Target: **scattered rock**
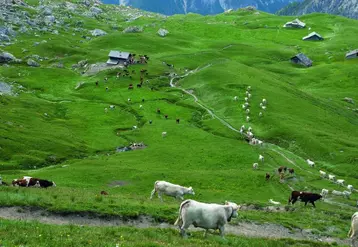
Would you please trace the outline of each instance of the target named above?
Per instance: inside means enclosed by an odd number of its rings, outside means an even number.
[[[135,26],[131,26],[126,28],[123,30],[123,33],[139,33],[143,31],[143,28],[141,27]]]
[[[92,36],[98,37],[96,36],[103,36],[108,34],[104,31],[100,29],[96,29],[91,31]]]
[[[0,42],[10,42],[10,38],[6,35],[4,34],[0,34]]]
[[[1,53],[0,54],[0,63],[7,63],[12,62],[17,60],[15,56],[14,57],[11,53],[5,52]]]
[[[50,8],[46,7],[42,10],[42,14],[46,16],[51,16],[52,14],[52,10]]]
[[[93,7],[90,8],[90,11],[95,14],[98,15],[102,13],[102,9],[98,8],[93,6]]]
[[[349,103],[354,104],[354,100],[351,98],[347,97],[346,96],[343,100]]]
[[[5,95],[3,94],[12,95],[12,86],[4,82],[0,82],[0,95]]]
[[[168,33],[169,35],[169,31],[165,29],[161,29],[163,28],[159,29],[157,33],[158,33],[159,36],[163,37],[167,36]]]
[[[27,27],[25,26],[21,26],[21,28],[19,30],[20,33],[27,33],[28,31]]]
[[[54,16],[50,15],[51,16],[46,16],[44,17],[44,21],[46,25],[53,24],[55,22],[56,18]]]
[[[28,65],[32,67],[40,67],[40,64],[36,62],[36,61],[32,59],[28,59],[27,61],[27,65]]]

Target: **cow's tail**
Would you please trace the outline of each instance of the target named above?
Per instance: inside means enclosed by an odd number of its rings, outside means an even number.
[[[174,224],[176,226],[177,226],[181,223],[179,222],[182,222],[182,211],[185,205],[188,205],[186,204],[190,203],[191,200],[185,200],[185,201],[181,203],[179,210],[179,215],[177,219]]]
[[[151,193],[150,199],[152,199],[154,195],[157,191],[157,183],[161,181],[156,181],[154,184],[154,188]]]

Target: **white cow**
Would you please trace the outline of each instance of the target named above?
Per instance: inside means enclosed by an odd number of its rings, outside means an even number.
[[[354,187],[352,185],[348,185],[347,188],[349,191],[353,192],[354,191]]]
[[[322,189],[321,194],[322,197],[324,198],[328,195],[329,191],[330,190],[324,189]]]
[[[166,137],[167,133],[168,132],[162,132],[162,136],[163,138]]]
[[[358,237],[358,212],[356,212],[352,215],[351,222],[351,226],[348,235],[349,238],[351,238],[352,244],[352,246],[355,246],[355,243]]]
[[[344,185],[345,180],[343,179],[340,179],[336,180],[336,183],[341,186],[345,186]]]
[[[254,163],[253,165],[253,169],[256,169],[254,170],[258,169],[258,163]]]
[[[151,193],[150,199],[152,199],[156,191],[158,195],[158,199],[159,197],[161,201],[163,201],[162,196],[162,194],[166,194],[165,195],[174,197],[178,199],[184,200],[183,196],[186,194],[195,195],[194,191],[193,191],[192,187],[185,187],[167,182],[165,181],[156,181],[154,184],[154,188]]]
[[[328,179],[334,182],[336,181],[336,176],[334,175],[329,174],[328,177]]]
[[[263,145],[263,141],[257,139],[257,144],[261,146]]]
[[[269,202],[272,204],[276,205],[280,205],[282,203],[275,201],[274,201],[271,199],[269,199]]]
[[[326,176],[327,178],[327,173],[321,170],[319,172],[321,177],[325,178]]]
[[[351,192],[349,191],[343,191],[343,196],[349,199],[350,199]]]
[[[307,164],[311,167],[314,167],[315,166],[315,162],[314,162],[309,159],[306,160]]]
[[[215,204],[211,204],[198,202],[194,200],[186,200],[181,203],[179,210],[179,215],[174,225],[179,226],[180,232],[183,237],[186,237],[186,231],[192,223],[196,227],[206,229],[205,235],[207,234],[209,229],[218,229],[222,237],[224,237],[225,225],[226,223],[231,221],[232,218],[236,218],[238,216],[237,211],[240,207],[235,203],[225,201],[225,205]]]
[[[260,153],[259,157],[259,161],[263,163],[264,161],[264,155],[263,157]]]

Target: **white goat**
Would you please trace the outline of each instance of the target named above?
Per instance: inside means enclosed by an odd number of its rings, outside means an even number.
[[[340,179],[336,180],[336,183],[341,186],[345,186],[344,185],[345,180],[343,179]]]
[[[328,179],[334,182],[336,181],[336,176],[334,175],[329,174],[328,177]]]
[[[311,167],[314,167],[315,166],[315,162],[314,162],[309,159],[306,160],[307,164]]]

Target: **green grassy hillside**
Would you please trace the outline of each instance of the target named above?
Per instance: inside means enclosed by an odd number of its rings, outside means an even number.
[[[285,205],[292,188],[320,193],[322,188],[341,190],[345,189],[319,177],[319,169],[335,175],[358,188],[358,170],[354,168],[358,163],[358,117],[353,105],[341,100],[346,96],[357,100],[358,60],[344,60],[345,52],[356,48],[357,21],[331,15],[313,14],[300,18],[313,30],[294,30],[281,28],[291,18],[244,10],[213,16],[181,15],[165,18],[144,16],[132,22],[126,22],[122,12],[111,6],[100,6],[111,18],[88,18],[78,15],[65,19],[70,29],[58,28],[59,35],[43,33],[38,37],[33,34],[18,34],[16,42],[0,49],[21,58],[33,54],[49,58],[39,63],[41,67],[32,68],[23,63],[0,67],[1,81],[23,86],[18,96],[0,96],[0,174],[5,182],[26,175],[48,179],[56,182],[57,188],[44,189],[0,187],[0,206],[37,206],[56,212],[89,212],[110,215],[122,215],[134,217],[144,214],[161,221],[174,222],[180,202],[165,196],[163,204],[158,199],[148,200],[155,180],[164,180],[194,188],[196,196],[188,197],[199,201],[221,203],[228,200],[243,204],[254,204],[260,207],[267,206],[270,198]],[[312,229],[319,235],[345,238],[358,196],[354,192],[350,200],[330,195],[327,202],[318,202],[316,209],[296,203],[293,211],[276,213],[260,211],[242,211],[237,221],[270,222],[291,228]],[[74,63],[87,59],[90,64],[106,61],[109,50],[120,50],[149,55],[150,59],[147,65],[132,65],[129,69],[135,71],[131,78],[115,78],[118,69],[87,76],[71,68]],[[169,85],[169,73],[183,74],[197,68],[204,68],[175,82],[178,87],[190,90],[198,97],[199,103],[210,109],[219,117],[237,129],[242,125],[251,126],[255,135],[266,143],[263,147],[250,146],[240,134],[228,128],[197,104],[192,97]],[[99,28],[109,33],[105,36],[85,40],[73,29],[79,20],[83,21],[83,28],[89,30]],[[307,68],[291,64],[289,58],[301,51],[313,60],[313,67]],[[280,183],[275,171],[280,165],[295,168],[296,177],[287,176],[284,183]],[[246,115],[242,108],[247,86],[252,88],[250,123],[245,122]],[[127,145],[131,142],[143,142],[148,148],[116,154],[116,147]],[[139,83],[140,69],[148,69],[148,82],[141,88],[128,89],[128,85]],[[304,42],[301,38],[312,31],[320,33],[326,40],[320,42]],[[144,27],[143,33],[122,33],[123,28],[135,25]],[[264,97],[268,102],[263,118],[259,118],[259,104]],[[252,164],[258,161],[259,154],[265,155],[265,163],[260,165],[259,170],[252,170]],[[164,38],[157,35],[158,28],[166,28],[170,33]],[[316,162],[316,168],[310,168],[305,161],[308,157]],[[151,242],[159,233],[146,231]],[[109,197],[98,197],[100,190],[108,191]],[[265,181],[266,171],[274,175],[270,181]],[[164,246],[172,237],[165,240],[153,246]],[[105,111],[110,105],[115,105],[116,109]],[[56,68],[57,63],[62,63],[65,68]],[[66,10],[58,9],[54,13],[61,14]],[[174,64],[174,68],[170,68],[162,63]],[[120,182],[125,186],[108,186]],[[118,31],[112,28],[113,23],[119,26]],[[18,223],[5,222],[5,227]],[[97,235],[106,230],[95,229]],[[180,124],[176,124],[175,118],[180,118]],[[164,139],[162,131],[168,132]],[[85,83],[76,90],[80,82]],[[236,103],[234,96],[240,97]]]

